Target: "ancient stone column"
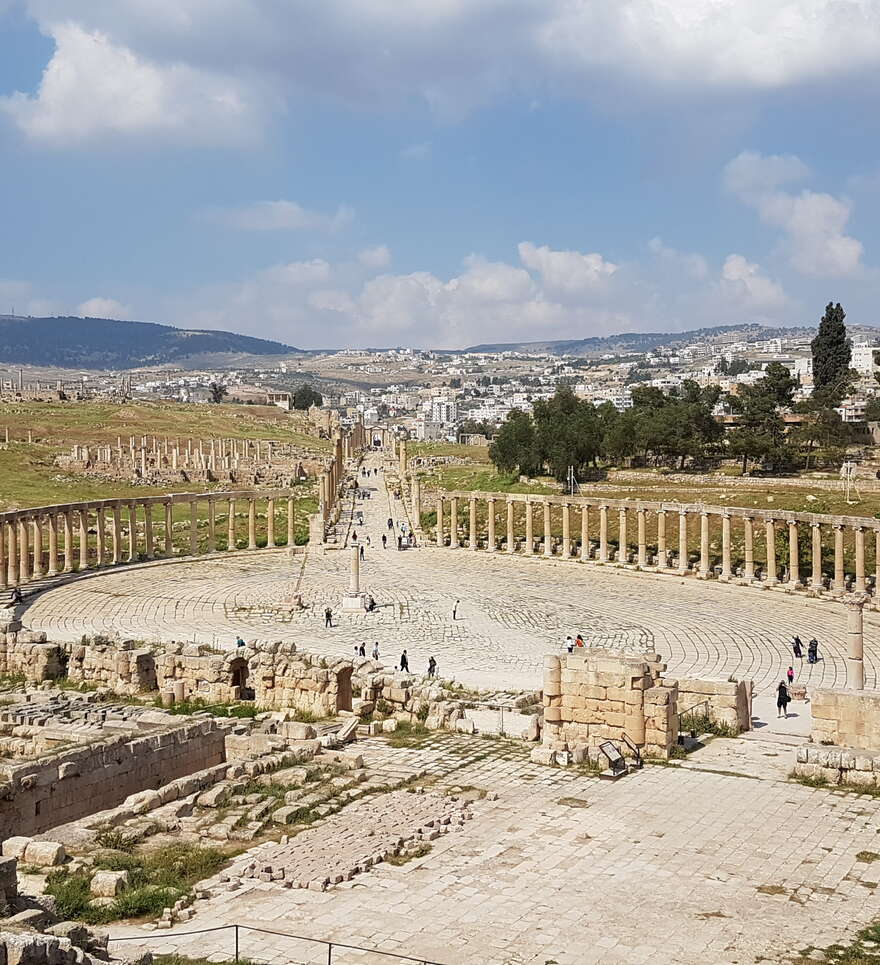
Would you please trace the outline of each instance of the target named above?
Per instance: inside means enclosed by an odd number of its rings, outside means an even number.
[[[514,520],[514,502],[508,499],[506,502],[507,515],[506,516],[506,552],[510,554],[514,553],[515,549]]]
[[[814,590],[823,590],[822,571],[822,543],[821,524],[814,522],[811,525],[812,546],[811,559],[812,568],[811,579],[811,585]]]
[[[190,511],[189,544],[190,555],[194,556],[198,554],[198,501],[194,499],[189,502]]]
[[[114,503],[111,508],[112,520],[111,543],[111,561],[114,566],[121,562],[121,522],[120,507],[118,503]]]
[[[687,526],[687,514],[684,510],[679,510],[679,574],[685,574],[688,570]]]
[[[458,527],[458,497],[452,496],[450,502],[450,548],[459,548]]]
[[[875,538],[875,571],[874,594],[875,597],[880,595],[880,530],[875,530],[874,534]]]
[[[627,511],[625,507],[620,507],[618,511],[619,518],[618,541],[618,552],[617,557],[618,561],[624,563],[628,562],[627,518]]]
[[[129,529],[129,535],[128,542],[129,546],[128,561],[131,562],[136,560],[138,555],[137,524],[137,508],[135,502],[128,503]]]
[[[444,543],[443,521],[444,513],[444,499],[442,494],[438,493],[436,500],[436,523],[435,527],[436,539],[436,545],[442,547]]]
[[[270,496],[267,500],[267,547],[271,548],[275,546],[275,499]]]
[[[865,532],[864,527],[854,526],[855,534],[855,580],[854,591],[857,593],[864,593],[866,589],[865,562]]]
[[[235,498],[229,498],[228,503],[227,536],[227,551],[233,551],[236,549],[235,528]]]
[[[847,689],[860,691],[864,689],[863,636],[863,609],[865,601],[865,595],[854,595],[846,599],[847,611],[847,656],[846,660],[847,682]]]
[[[843,592],[845,588],[844,557],[844,526],[841,524],[834,524],[834,571],[833,590],[836,592]]]
[[[543,499],[543,556],[548,557],[553,555],[551,524],[551,505],[547,499]]]
[[[170,500],[166,500],[163,504],[164,520],[164,555],[167,557],[173,557],[174,553],[173,523],[173,505]]]
[[[657,514],[657,539],[658,543],[657,554],[657,564],[660,569],[666,569],[668,565],[668,555],[666,531],[666,514],[665,510],[661,508]]]
[[[358,545],[354,544],[351,548],[351,562],[349,592],[349,596],[356,596],[360,593],[359,582],[359,566],[360,560],[359,553],[360,549]]]
[[[475,497],[470,497],[469,502],[469,550],[474,551],[478,550],[477,535],[477,505]]]
[[[608,562],[608,509],[607,505],[600,505],[599,509],[600,517],[599,550],[599,562],[604,563]]]
[[[647,566],[646,522],[646,511],[644,507],[637,507],[637,527],[638,549],[638,565],[643,568]]]
[[[709,514],[703,510],[700,519],[700,567],[699,574],[701,578],[705,579],[709,578],[710,574],[709,545]]]
[[[769,518],[765,523],[766,547],[766,566],[767,570],[766,579],[768,585],[777,585],[778,579],[776,557],[775,534],[775,521]]]
[[[533,535],[533,503],[527,498],[525,505],[525,543],[524,554],[528,556],[533,555],[534,546]]]
[[[89,565],[88,560],[88,510],[82,507],[79,511],[79,571],[87,570]]]
[[[19,571],[19,562],[17,544],[17,522],[13,519],[7,524],[8,546],[7,562],[8,570],[8,583],[12,586],[16,586],[20,584]]]
[[[72,572],[74,567],[73,544],[73,533],[74,527],[73,512],[67,509],[63,515],[64,535],[64,563],[63,572],[67,573]]]
[[[421,531],[421,519],[422,515],[421,494],[421,483],[419,475],[413,475],[411,482],[412,501],[413,511],[413,525],[415,529]]]
[[[754,538],[753,521],[751,517],[743,516],[744,532],[744,580],[751,583],[754,579]]]
[[[287,502],[287,548],[292,551],[295,546],[295,497],[289,496]]]
[[[495,516],[496,508],[495,504],[496,500],[490,496],[487,500],[488,526],[487,546],[486,548],[488,552],[495,552],[496,548],[496,521]]]
[[[580,556],[581,560],[585,561],[589,559],[590,546],[589,533],[589,506],[585,504],[581,506],[581,543]]]
[[[43,575],[42,548],[43,541],[42,526],[42,519],[39,514],[35,514],[32,519],[32,540],[33,544],[32,563],[32,575],[35,580],[40,579]]]
[[[569,503],[563,503],[562,508],[562,539],[561,554],[563,558],[568,559],[571,557],[570,509]]]
[[[798,524],[796,520],[788,519],[788,526],[789,554],[789,584],[792,588],[796,588],[800,587],[799,557],[799,539]]]
[[[254,498],[248,498],[248,549],[252,550],[257,548],[256,545],[256,502]]]
[[[154,539],[152,513],[152,507],[150,503],[144,503],[145,554],[147,559],[154,559]]]
[[[208,498],[208,522],[207,545],[207,552],[212,553],[216,551],[216,504],[214,498]]]
[[[401,483],[404,481],[407,470],[407,445],[406,440],[401,439],[399,446],[399,472]]]
[[[0,589],[6,589],[8,585],[7,543],[7,535],[8,523],[5,521],[0,521]],[[0,381],[0,388],[2,388],[2,381]]]
[[[96,512],[96,566],[100,567],[104,565],[106,558],[106,523],[104,507],[99,505]]]
[[[27,582],[31,579],[31,573],[28,526],[27,525],[27,518],[21,517],[18,522],[19,526],[18,540],[19,556],[19,567],[20,579],[22,583]]]
[[[731,556],[731,518],[729,513],[722,514],[722,570],[720,576],[721,581],[728,582],[731,578],[732,573]]]

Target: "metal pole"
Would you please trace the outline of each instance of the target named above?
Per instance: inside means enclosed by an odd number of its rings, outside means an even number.
[[[236,923],[234,927],[235,937],[235,942],[234,961],[238,963],[239,957],[239,927]]]
[[[332,953],[333,947],[332,943],[328,943],[328,956],[327,961],[328,965],[332,965]]]

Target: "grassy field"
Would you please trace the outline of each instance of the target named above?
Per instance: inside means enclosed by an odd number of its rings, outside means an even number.
[[[208,487],[186,482],[153,487],[85,477],[60,471],[54,464],[55,455],[68,452],[73,444],[115,443],[118,435],[126,446],[129,436],[153,435],[186,438],[220,438],[273,439],[304,446],[312,450],[329,451],[330,442],[304,433],[301,419],[273,407],[221,405],[194,405],[147,403],[0,403],[0,440],[5,427],[9,427],[10,447],[0,449],[0,510],[106,498],[157,495],[170,492],[202,492]],[[33,443],[27,443],[28,429],[32,432]],[[176,519],[182,519],[181,510],[176,510]]]

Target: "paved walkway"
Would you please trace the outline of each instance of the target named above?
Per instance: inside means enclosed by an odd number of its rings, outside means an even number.
[[[301,647],[330,655],[349,655],[356,643],[378,641],[383,659],[392,664],[406,647],[413,670],[420,671],[433,653],[441,674],[476,686],[539,688],[544,655],[560,652],[565,635],[582,632],[592,645],[658,651],[667,661],[672,675],[754,678],[759,691],[771,693],[792,661],[789,642],[793,634],[820,640],[822,660],[816,665],[795,662],[796,679],[811,687],[844,685],[846,613],[838,603],[675,576],[644,573],[594,564],[427,547],[397,551],[396,530],[386,529],[389,515],[396,528],[405,517],[400,503],[387,494],[382,474],[369,480],[372,499],[357,501],[355,508],[364,512],[364,525],[355,525],[360,541],[371,538],[361,568],[362,587],[374,595],[379,609],[371,614],[341,614],[340,600],[348,587],[350,555],[344,547],[289,560],[285,550],[225,555],[99,572],[38,594],[23,611],[24,624],[62,640],[98,633],[147,640],[185,639],[231,647],[238,633],[257,639],[293,638]],[[865,613],[866,684],[875,688],[880,654],[880,613]],[[308,609],[294,613],[287,604],[294,592],[301,592]],[[336,612],[335,627],[325,631],[322,612],[328,603]],[[388,534],[389,549],[381,549],[381,533]],[[451,617],[456,599],[460,601],[456,620]]]
[[[358,745],[368,762],[427,770],[437,781],[435,789],[457,785],[498,792],[498,801],[476,800],[473,818],[461,831],[435,840],[430,854],[398,868],[382,864],[324,893],[284,889],[274,882],[255,882],[197,903],[195,920],[174,929],[178,932],[239,922],[257,928],[341,941],[451,965],[586,965],[590,963],[738,963],[790,961],[799,949],[838,942],[880,914],[880,845],[880,813],[873,798],[805,787],[784,781],[794,759],[794,747],[758,739],[713,741],[681,767],[649,767],[612,785],[573,772],[530,765],[525,746],[446,735],[417,750],[395,750],[374,739]],[[275,965],[327,962],[327,949],[275,936],[241,931],[241,956]],[[233,937],[228,931],[195,937],[152,931],[141,939],[154,950],[230,959]],[[393,965],[397,960],[340,952],[332,962]],[[115,926],[113,936],[139,934],[134,926]]]

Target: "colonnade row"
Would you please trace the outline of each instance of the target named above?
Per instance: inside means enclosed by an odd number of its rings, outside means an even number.
[[[295,540],[296,498],[289,489],[264,491],[240,491],[199,494],[178,494],[138,499],[114,499],[32,508],[0,514],[0,589],[20,585],[49,576],[139,560],[174,556],[174,507],[189,506],[188,520],[183,521],[189,536],[188,555],[200,554],[199,525],[199,507],[207,508],[205,552],[215,552],[221,531],[216,517],[226,511],[226,551],[236,551],[236,513],[240,506],[247,509],[247,550],[257,549],[258,504],[265,504],[267,547],[273,547],[282,535],[277,525],[280,509],[286,506],[286,546],[293,547]]]
[[[477,530],[477,504],[486,504],[487,520],[486,550],[563,558],[628,563],[686,574],[693,569],[702,579],[716,576],[725,582],[739,577],[746,582],[755,582],[758,567],[766,585],[780,584],[780,563],[785,569],[785,583],[793,588],[867,591],[865,539],[873,539],[875,554],[874,593],[880,592],[880,522],[874,519],[768,511],[701,505],[613,500],[593,501],[580,497],[564,498],[466,492],[440,492],[436,498],[436,544],[457,548],[465,545],[475,551],[481,548]],[[717,518],[721,523],[721,568],[713,567],[710,552],[710,523]],[[744,564],[740,573],[733,573],[732,526],[742,526]],[[826,579],[822,566],[823,532],[833,532],[833,569]],[[691,518],[699,518],[699,557],[692,568],[689,553],[689,525]],[[855,567],[852,585],[848,587],[844,564],[847,533],[853,534]],[[801,563],[800,527],[809,527],[811,536],[809,569]],[[764,530],[766,551],[764,561],[755,561],[755,534],[760,528]],[[618,519],[618,551],[609,542],[609,515],[614,512]],[[562,538],[554,541],[551,512],[556,508],[561,512]],[[656,514],[656,528],[652,542],[657,552],[649,557],[648,514]],[[787,559],[777,560],[777,533],[787,534]],[[467,540],[462,540],[459,527],[459,511],[467,504]],[[524,533],[516,533],[515,510],[518,505],[525,511]],[[499,539],[498,504],[507,508]],[[540,533],[536,533],[535,510],[541,515]],[[634,540],[628,524],[635,517]],[[593,527],[598,523],[598,532],[594,538]]]

